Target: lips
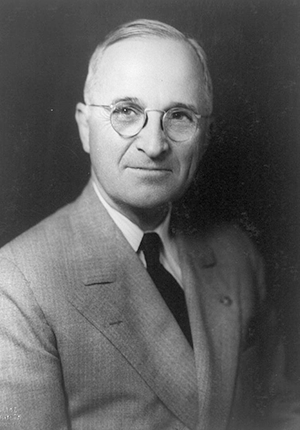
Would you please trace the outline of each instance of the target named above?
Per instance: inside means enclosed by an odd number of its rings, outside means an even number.
[[[135,170],[139,170],[148,172],[171,172],[171,169],[166,167],[160,167],[154,166],[156,167],[146,166],[128,166],[128,168]]]

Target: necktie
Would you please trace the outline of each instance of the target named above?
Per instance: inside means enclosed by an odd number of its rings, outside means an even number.
[[[159,255],[162,244],[160,238],[157,233],[145,233],[141,242],[140,248],[144,253],[147,266],[147,270],[153,281],[175,318],[190,344],[192,346],[193,346],[190,326],[186,303],[184,292],[183,290],[173,276],[164,267],[159,260]]]

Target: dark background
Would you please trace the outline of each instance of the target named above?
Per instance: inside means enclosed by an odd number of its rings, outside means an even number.
[[[114,27],[126,21],[142,17],[162,20],[198,39],[206,50],[214,84],[215,102],[214,114],[216,122],[211,145],[205,157],[202,178],[198,185],[198,194],[193,203],[196,214],[201,218],[202,211],[208,211],[212,218],[238,221],[255,240],[266,260],[269,298],[276,306],[288,353],[288,373],[293,378],[300,376],[300,300],[298,263],[300,238],[299,231],[300,151],[299,146],[300,2],[295,0],[83,0],[54,1],[30,0],[0,0],[0,246],[8,241],[77,196],[89,177],[89,159],[82,151],[74,118],[75,103],[82,100],[82,90],[89,58],[97,43]]]

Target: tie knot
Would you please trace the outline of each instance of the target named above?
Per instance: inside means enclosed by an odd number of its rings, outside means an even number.
[[[142,239],[140,246],[140,248],[144,253],[147,265],[147,267],[159,265],[159,257],[161,246],[161,240],[158,234],[156,233],[145,233]]]

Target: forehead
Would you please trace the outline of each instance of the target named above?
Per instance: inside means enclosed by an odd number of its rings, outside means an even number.
[[[202,67],[198,58],[193,48],[183,41],[153,37],[144,38],[140,37],[127,39],[116,43],[108,47],[103,54],[96,75],[97,84],[95,90],[102,99],[106,97],[106,102],[110,103],[116,98],[126,97],[149,98],[157,99],[177,97],[181,99],[194,99],[192,100],[178,100],[182,102],[196,102],[203,86]]]

